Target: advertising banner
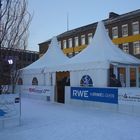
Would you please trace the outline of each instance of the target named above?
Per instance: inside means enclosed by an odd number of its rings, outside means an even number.
[[[3,119],[16,117],[20,117],[20,108],[21,110],[20,102],[20,98],[19,94],[3,94],[1,95],[0,96],[0,119]]]
[[[45,94],[49,96],[50,96],[52,88],[51,90],[51,86],[21,86],[21,89],[22,93],[35,94]]]
[[[109,103],[118,104],[118,89],[116,88],[93,88],[77,87],[71,87],[71,99],[81,100],[92,101],[100,102]]]
[[[140,88],[120,88],[118,91],[118,100],[119,104],[134,105],[136,105],[140,106]]]

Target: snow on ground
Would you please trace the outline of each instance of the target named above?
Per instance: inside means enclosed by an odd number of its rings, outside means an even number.
[[[55,103],[54,104],[43,101],[36,100],[24,98],[22,100],[22,119],[21,126],[7,127],[3,130],[0,130],[0,140],[140,140],[140,117],[132,115],[116,113],[93,108],[82,107]]]

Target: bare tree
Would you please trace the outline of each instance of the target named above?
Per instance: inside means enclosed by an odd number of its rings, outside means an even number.
[[[31,21],[31,16],[27,10],[27,0],[1,0],[1,6],[0,23],[1,27],[0,32],[0,37],[1,47],[14,48],[24,48],[25,50],[25,43],[27,40],[28,32],[28,28]]]
[[[2,65],[1,51],[1,47],[3,47],[11,49],[26,49],[28,41],[28,29],[32,18],[30,14],[27,10],[27,0],[0,0],[0,62],[0,66],[2,70]],[[16,71],[16,63],[15,61],[11,68],[11,73],[13,73],[11,77],[11,83],[13,87],[14,88],[18,78],[20,72]],[[16,61],[15,58],[16,60],[15,56],[13,60]],[[14,92],[14,89],[13,90]]]

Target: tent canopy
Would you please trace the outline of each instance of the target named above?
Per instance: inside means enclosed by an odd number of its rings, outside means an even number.
[[[94,36],[90,44],[81,52],[72,58],[67,61],[66,60],[63,64],[54,66],[47,69],[45,70],[48,71],[72,71],[81,70],[96,69],[101,68],[106,69],[110,67],[110,64],[114,64],[133,65],[138,65],[140,64],[140,60],[131,55],[126,53],[119,48],[117,46],[113,44],[107,33],[102,21],[100,22],[99,22]]]
[[[61,50],[56,37],[53,37],[50,45],[49,46],[49,47],[46,53],[40,58],[36,61],[30,65],[22,69],[25,74],[25,72],[29,73],[33,73],[40,72],[44,71],[44,68],[46,68],[59,65],[69,59],[62,51],[63,50]]]

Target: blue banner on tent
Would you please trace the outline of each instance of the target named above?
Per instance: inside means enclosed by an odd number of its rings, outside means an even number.
[[[71,87],[71,99],[84,100],[91,101],[102,102],[109,103],[118,104],[118,89],[116,88],[92,88],[76,87]]]

